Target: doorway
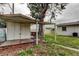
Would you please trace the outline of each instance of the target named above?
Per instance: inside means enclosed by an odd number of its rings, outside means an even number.
[[[6,25],[5,21],[0,19],[0,42],[2,42],[6,41]]]

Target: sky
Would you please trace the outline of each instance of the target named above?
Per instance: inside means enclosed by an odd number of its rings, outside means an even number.
[[[63,10],[61,15],[59,15],[56,17],[56,23],[68,23],[69,22],[79,21],[79,3],[70,3],[66,6],[66,9]],[[50,18],[50,16],[47,16],[45,17],[45,21],[48,21],[49,18]],[[53,23],[54,21],[52,21]],[[53,19],[52,19],[53,20]]]
[[[69,4],[68,7],[67,5],[65,10],[63,10],[62,15],[59,15],[57,19],[57,22],[60,23],[65,23],[70,22],[79,21],[79,3],[73,3]]]
[[[64,9],[61,15],[57,15],[59,16],[56,18],[57,23],[61,23],[70,22],[79,21],[79,3],[71,3],[67,5],[65,11]],[[15,4],[15,13],[21,13],[25,15],[30,15],[30,11],[29,8],[28,8],[26,3],[22,4]],[[1,8],[0,6],[0,11],[2,11],[5,13],[10,13],[11,11],[9,7],[7,6],[5,6],[3,11]],[[46,16],[45,19],[45,21],[48,21],[50,17],[51,16]],[[2,7],[3,7],[3,6],[2,5]]]
[[[22,4],[13,4],[15,5],[14,9],[15,7],[15,13],[20,13],[25,15],[28,14],[26,15],[30,14],[30,12],[29,8],[28,8],[26,3]],[[4,9],[3,11],[0,7],[0,12],[2,12],[2,11],[7,14],[11,12],[11,10],[8,5],[4,6],[0,6],[4,8]],[[11,4],[10,3],[10,5],[11,5]]]

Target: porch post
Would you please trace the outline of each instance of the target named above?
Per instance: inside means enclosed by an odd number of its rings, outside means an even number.
[[[38,45],[38,19],[36,22],[36,45]]]

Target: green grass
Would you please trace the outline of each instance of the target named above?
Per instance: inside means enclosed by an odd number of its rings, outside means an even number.
[[[46,34],[45,37],[46,42],[49,42],[50,40],[50,43],[54,43],[59,44],[70,47],[79,49],[79,38],[77,37],[73,37],[65,36],[61,36],[57,35],[57,38],[55,42],[54,35],[52,34]]]
[[[79,56],[79,52],[73,51],[68,49],[62,48],[64,47],[60,47],[56,45],[54,45],[56,44],[54,43],[59,44],[66,46],[75,48],[79,48],[78,45],[79,47],[79,38],[75,37],[61,36],[57,36],[57,41],[54,40],[54,35],[52,34],[47,34],[46,33],[45,38],[46,43],[45,44],[41,44],[33,46],[33,47],[26,50],[25,50],[18,52],[18,55],[21,56]]]
[[[31,48],[29,49],[24,51],[24,50],[21,51],[17,54],[21,56],[25,56],[28,55],[26,56],[33,55],[33,49]]]
[[[18,54],[20,56],[79,56],[79,52],[77,52],[63,48],[53,44],[49,45],[51,44],[48,44],[44,45],[37,45],[39,46],[36,45],[33,47],[27,50],[20,51]]]

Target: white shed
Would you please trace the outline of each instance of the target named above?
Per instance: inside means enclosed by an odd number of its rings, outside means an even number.
[[[0,15],[0,19],[4,20],[6,25],[5,31],[6,33],[6,35],[4,35],[5,40],[3,41],[8,40],[13,40],[26,39],[30,39],[31,37],[31,36],[30,32],[31,34],[30,29],[31,24],[35,23],[36,21],[33,19],[24,15],[18,14],[6,14],[4,15]]]

